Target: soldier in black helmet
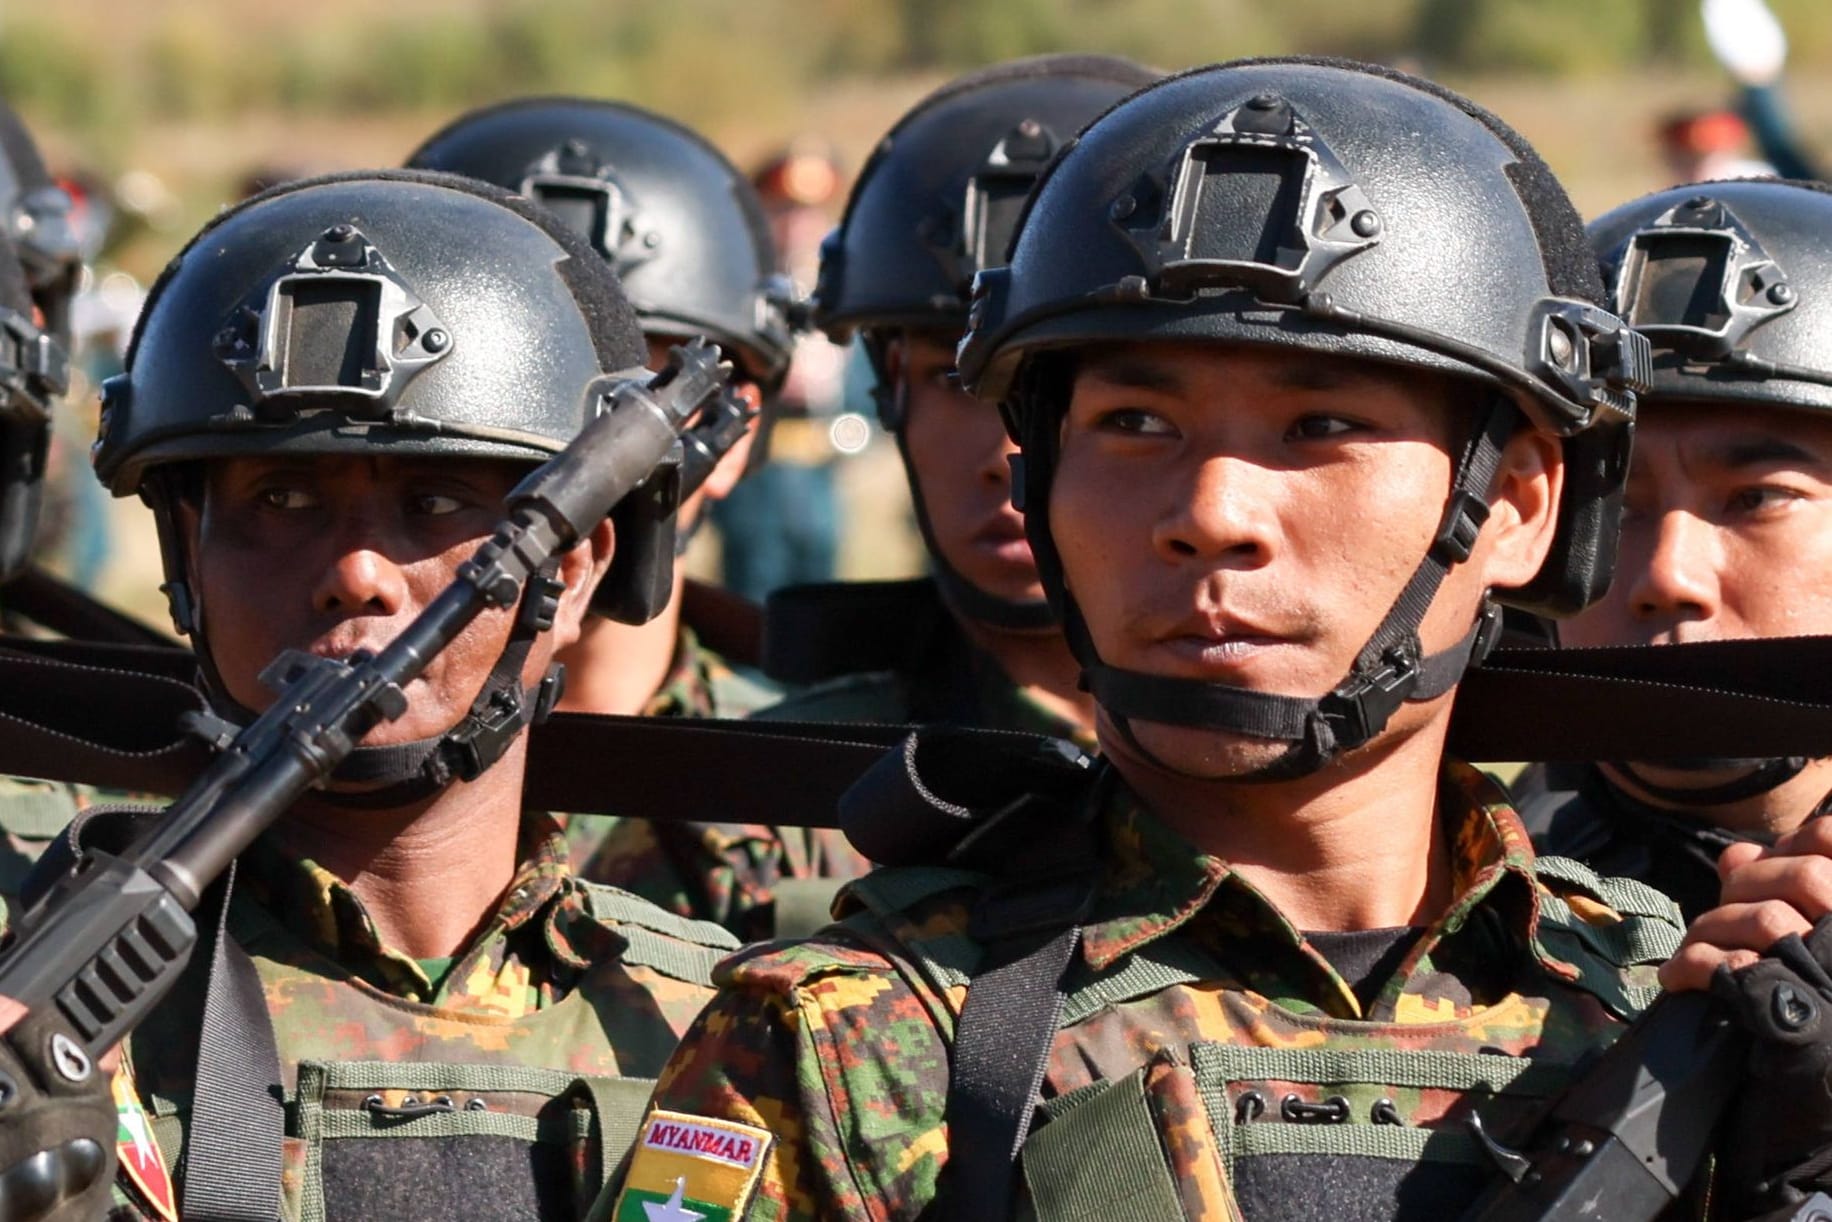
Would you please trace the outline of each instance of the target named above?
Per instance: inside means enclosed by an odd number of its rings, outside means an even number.
[[[417,166],[466,174],[516,191],[548,208],[593,244],[622,280],[655,362],[682,336],[704,333],[741,369],[740,385],[764,414],[787,374],[792,338],[790,285],[776,271],[776,255],[761,202],[748,180],[707,140],[679,124],[625,103],[579,99],[526,99],[484,109],[460,118],[429,139],[410,159]],[[770,936],[776,871],[795,879],[858,871],[864,864],[836,833],[796,829],[789,850],[771,829],[732,824],[650,824],[644,821],[579,818],[568,821],[575,862],[584,876],[636,892],[682,915],[719,921],[746,938]],[[602,599],[577,644],[565,653],[569,688],[561,706],[569,711],[699,717],[739,717],[777,700],[780,691],[740,674],[701,641],[684,610],[685,578],[677,569],[665,604],[647,624],[620,623]],[[701,523],[705,504],[728,493],[746,470],[753,443],[748,436],[730,451],[680,510],[676,537],[681,548]],[[682,862],[707,861],[705,873],[682,872]]]
[[[1608,310],[1576,211],[1534,150],[1490,113],[1432,83],[1345,61],[1257,60],[1194,70],[1138,92],[1093,122],[1037,183],[1004,268],[981,273],[959,365],[966,385],[1002,409],[1021,450],[1020,499],[1043,581],[1098,707],[1101,762],[921,733],[861,781],[840,808],[854,841],[883,866],[842,893],[838,921],[811,941],[751,948],[720,965],[720,992],[672,1056],[621,1189],[618,1217],[685,1200],[695,1212],[779,1219],[1454,1218],[1490,1177],[1471,1117],[1504,1144],[1534,1122],[1539,1092],[1585,1067],[1656,994],[1655,967],[1681,943],[1674,907],[1651,889],[1533,854],[1518,818],[1494,783],[1444,753],[1454,690],[1494,637],[1496,596],[1555,614],[1583,607],[1606,587],[1636,390],[1647,372],[1647,343]],[[1816,1174],[1829,1138],[1823,1080],[1803,1071],[1784,1092],[1772,1077],[1731,1123],[1761,1131],[1762,1150],[1721,1165],[1737,1217],[1788,1198],[1773,1186]],[[1748,894],[1757,909],[1712,912],[1672,966],[1668,985],[1699,988],[1718,964],[1743,965],[1832,899],[1811,883],[1824,861],[1800,855]],[[680,1156],[675,1133],[740,1132],[764,1153],[748,1176]],[[1802,965],[1788,998],[1823,997],[1824,970]],[[1792,1066],[1823,1074],[1824,1031]],[[1782,1008],[1804,1025],[1827,1012],[1817,1000]]]
[[[881,418],[896,436],[936,576],[918,582],[792,587],[769,600],[765,665],[790,682],[824,682],[761,713],[764,718],[802,721],[953,722],[1088,738],[1086,701],[1075,688],[1075,669],[1042,597],[1020,519],[1010,505],[1009,444],[995,413],[952,385],[953,349],[966,322],[967,290],[976,271],[1000,261],[1020,204],[1045,162],[1087,119],[1155,76],[1135,63],[1106,57],[1046,55],[976,72],[933,93],[888,132],[861,173],[839,229],[827,240],[816,304],[820,323],[838,339],[858,332],[877,370]],[[810,930],[825,922],[834,889],[867,864],[839,838],[759,825],[625,825],[614,830],[590,868],[590,876],[635,890],[671,908],[719,920],[749,940]]]
[[[1825,238],[1832,230],[1832,196],[1822,184],[1762,180],[1712,183],[1661,191],[1607,213],[1589,228],[1618,310],[1651,339],[1656,370],[1642,410],[1624,506],[1621,568],[1607,597],[1561,628],[1567,645],[1632,645],[1832,632],[1832,382],[1832,264]],[[1585,860],[1600,870],[1640,879],[1674,896],[1691,917],[1719,903],[1719,855],[1735,844],[1737,862],[1824,812],[1832,783],[1832,763],[1822,758],[1652,760],[1536,769],[1524,779],[1528,825],[1545,850]]]
[[[738,384],[755,409],[763,409],[787,373],[792,338],[792,289],[775,271],[775,252],[761,204],[747,179],[707,139],[673,121],[626,103],[579,98],[528,98],[469,112],[430,137],[408,160],[412,166],[467,175],[524,195],[545,207],[592,244],[619,277],[647,340],[651,365],[659,369],[671,344],[698,334],[712,339],[740,370]],[[579,643],[567,650],[568,690],[561,706],[570,711],[671,716],[739,717],[780,697],[779,691],[739,675],[703,642],[683,616],[684,575],[676,569],[666,605],[647,623],[630,624],[604,613],[589,620]],[[744,474],[754,448],[748,435],[731,448],[677,515],[676,547],[683,551],[700,524],[705,502],[722,498]]]
[[[574,640],[613,554],[607,525],[531,579],[519,606],[486,612],[407,689],[408,713],[371,733],[329,785],[286,812],[215,892],[222,933],[126,1044],[118,1202],[130,1217],[444,1216],[573,1217],[619,1152],[614,1100],[640,1094],[706,991],[703,977],[731,938],[574,876],[556,820],[520,809],[527,725],[550,709],[559,686],[555,653]],[[455,176],[396,170],[290,182],[224,213],[195,237],[154,286],[121,375],[107,383],[95,468],[116,495],[138,494],[153,508],[174,621],[195,645],[201,685],[225,733],[274,698],[257,676],[283,648],[336,657],[384,644],[445,588],[501,516],[505,492],[592,420],[617,376],[640,375],[648,352],[619,286],[598,253],[548,213],[505,191]],[[86,848],[134,833],[129,816],[89,815],[71,834]]]
[[[0,255],[0,343],[7,372],[0,375],[8,405],[0,408],[0,611],[1,631],[24,627],[4,582],[20,573],[33,557],[45,508],[54,434],[51,415],[69,383],[70,307],[82,270],[77,237],[71,222],[69,197],[52,179],[27,129],[10,108],[0,103],[0,235],[6,240]],[[27,871],[53,836],[95,795],[89,788],[20,777],[0,777],[0,894],[10,905]]]
[[[833,586],[792,591],[772,600],[771,661],[797,679],[850,668],[861,673],[805,695],[777,713],[819,719],[958,723],[1031,729],[1089,741],[1090,708],[1042,591],[1020,517],[1011,505],[1009,459],[1014,450],[994,412],[961,391],[954,377],[954,349],[966,324],[968,292],[975,273],[1001,264],[1020,210],[1039,172],[1087,121],[1157,75],[1130,61],[1104,56],[1054,55],[1019,60],[980,70],[941,87],[910,110],[880,141],[856,182],[840,225],[826,243],[816,295],[816,322],[836,339],[856,338],[872,361],[880,421],[896,439],[934,577],[886,588]],[[826,613],[850,599],[892,604],[895,612],[861,624],[878,656],[859,656],[859,642],[806,632],[793,617],[800,607]]]

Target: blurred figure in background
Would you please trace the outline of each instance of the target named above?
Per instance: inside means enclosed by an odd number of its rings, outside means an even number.
[[[757,602],[781,586],[831,580],[835,576],[839,529],[834,466],[844,453],[835,443],[834,428],[842,410],[847,349],[815,333],[798,338],[787,379],[778,394],[765,439],[768,462],[711,510],[722,544],[722,580],[727,589]],[[842,188],[838,163],[824,142],[802,137],[765,161],[751,177],[763,204],[777,248],[779,266],[803,291],[813,284],[818,268],[820,244],[833,223],[832,208]]]
[[[1723,119],[1740,117],[1743,130],[1734,137],[1739,150],[1752,138],[1762,161],[1754,163],[1726,151],[1706,153],[1697,173],[1675,175],[1678,182],[1770,175],[1793,179],[1817,179],[1823,176],[1812,158],[1802,147],[1783,98],[1782,81],[1788,50],[1785,31],[1764,0],[1703,0],[1701,11],[1707,41],[1716,59],[1739,85],[1736,114],[1712,117],[1712,124],[1723,139],[1731,134]],[[1714,155],[1728,163],[1721,165],[1712,162]],[[1702,131],[1694,138],[1707,139]]]

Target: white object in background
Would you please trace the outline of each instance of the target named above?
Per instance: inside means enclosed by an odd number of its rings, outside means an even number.
[[[1701,13],[1708,43],[1715,57],[1736,80],[1748,86],[1766,86],[1778,79],[1786,60],[1787,42],[1783,28],[1764,0],[1702,0]]]

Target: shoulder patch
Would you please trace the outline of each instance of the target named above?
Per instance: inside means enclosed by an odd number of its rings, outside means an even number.
[[[124,1066],[113,1075],[111,1090],[117,1116],[116,1151],[120,1175],[131,1184],[137,1201],[155,1218],[167,1222],[177,1222],[176,1194],[161,1151],[145,1111],[140,1102],[129,1070]]]
[[[736,1222],[743,1217],[757,1189],[774,1137],[768,1130],[723,1119],[659,1110],[649,1113],[634,1148],[630,1166],[612,1215],[613,1222]]]

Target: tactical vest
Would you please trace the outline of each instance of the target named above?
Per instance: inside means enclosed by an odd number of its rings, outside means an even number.
[[[282,1216],[286,1219],[450,1217],[569,1219],[581,1217],[632,1145],[653,1081],[644,1075],[658,1070],[675,1038],[659,1017],[634,1034],[640,997],[580,986],[554,1005],[512,1019],[471,1011],[444,1010],[394,997],[323,962],[314,971],[262,956],[261,945],[276,937],[294,938],[252,903],[233,906],[229,929],[252,956],[272,1015],[286,1093]],[[624,963],[706,985],[712,965],[734,945],[716,927],[680,920],[612,888],[591,887],[588,915],[617,923]],[[139,1072],[140,1090],[168,1169],[179,1179],[192,1099],[185,1092],[162,1093]],[[137,1033],[130,1052],[137,1070],[160,1052]],[[350,1058],[352,1044],[387,1054],[385,1059]]]
[[[1028,1192],[1017,1216],[1037,1222],[1082,1222],[1121,1217],[1160,1219],[1353,1218],[1343,1202],[1384,1198],[1391,1202],[1378,1216],[1455,1217],[1495,1172],[1468,1118],[1479,1114],[1488,1134],[1518,1136],[1538,1105],[1562,1090],[1583,1066],[1511,1055],[1408,1049],[1404,1033],[1460,1031],[1480,1042],[1483,1027],[1509,1022],[1509,1008],[1532,1004],[1513,995],[1462,1018],[1426,1027],[1319,1019],[1316,1045],[1274,1047],[1199,1041],[1157,1047],[1135,1071],[1044,1100],[1018,1160]],[[1539,935],[1553,953],[1581,969],[1575,985],[1625,1021],[1650,1004],[1657,990],[1627,982],[1621,968],[1662,962],[1677,949],[1681,932],[1667,898],[1633,881],[1602,879],[1577,862],[1544,857],[1535,872],[1555,889],[1542,891]],[[942,1002],[929,1010],[951,1047],[965,991],[980,965],[983,949],[958,930],[887,944],[880,924],[856,917],[847,928],[886,955],[913,988]],[[1119,970],[1068,992],[1057,1030],[1066,1030],[1104,1008],[1200,978],[1170,958],[1138,953]],[[988,876],[963,870],[915,867],[877,873],[853,885],[851,892],[877,919],[904,912],[945,891],[985,885]],[[1576,916],[1566,897],[1611,907],[1623,920],[1596,926]],[[1252,1009],[1243,1003],[1232,1027],[1251,1040]],[[1309,1213],[1291,1191],[1296,1184],[1320,1212]],[[1222,994],[1223,1005],[1245,994]]]

